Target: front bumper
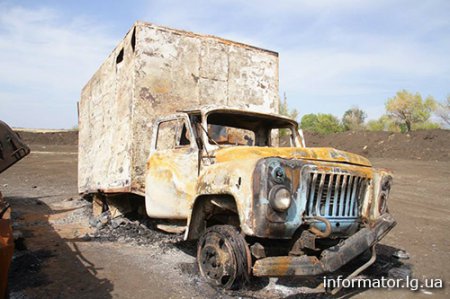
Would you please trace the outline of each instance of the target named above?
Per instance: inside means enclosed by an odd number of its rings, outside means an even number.
[[[324,250],[321,255],[320,259],[314,256],[290,256],[270,257],[262,259],[256,261],[253,267],[253,276],[312,276],[335,271],[377,243],[396,225],[396,221],[389,213],[385,213],[371,225],[364,228],[348,238],[342,243]]]

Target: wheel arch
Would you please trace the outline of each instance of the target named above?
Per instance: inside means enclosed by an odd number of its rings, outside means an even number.
[[[228,224],[236,226],[240,229],[241,224],[240,221],[240,212],[235,197],[231,194],[205,194],[197,196],[194,202],[191,214],[188,220],[185,236],[185,240],[191,240],[198,239],[206,229],[208,227],[207,222],[214,218],[214,216],[221,215],[228,215],[231,219],[230,223],[222,223],[224,224]]]

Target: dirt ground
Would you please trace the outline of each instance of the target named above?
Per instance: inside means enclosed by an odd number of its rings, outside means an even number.
[[[109,226],[93,229],[89,224],[90,203],[81,199],[77,193],[77,151],[75,137],[61,137],[35,136],[22,133],[25,140],[31,141],[32,153],[0,176],[0,190],[12,205],[16,243],[16,251],[10,275],[11,298],[225,298],[234,297],[257,298],[293,298],[300,297],[317,298],[330,296],[315,292],[314,287],[322,281],[322,277],[310,279],[253,279],[247,289],[237,292],[226,292],[213,289],[204,283],[197,275],[194,250],[195,244],[183,242],[177,237],[155,231],[150,220],[130,219],[115,230]],[[450,226],[450,161],[449,157],[450,147],[438,132],[438,137],[423,139],[428,145],[430,141],[445,146],[439,150],[428,150],[438,154],[419,159],[413,157],[419,150],[410,155],[405,153],[402,160],[394,154],[392,158],[386,158],[387,153],[369,155],[376,166],[393,169],[395,180],[389,203],[390,210],[399,224],[383,240],[377,247],[378,261],[363,274],[367,277],[379,277],[385,275],[392,277],[403,277],[409,274],[423,282],[427,278],[442,279],[447,286],[450,281],[450,245],[448,230]],[[345,290],[336,297],[375,298],[381,297],[394,298],[424,297],[449,298],[448,287],[441,290],[429,289],[413,292],[404,289],[390,290],[368,289]],[[411,258],[399,261],[391,255],[400,249],[405,250]],[[324,142],[324,137],[314,141],[312,137],[308,144]],[[350,273],[348,269],[342,269],[342,274]],[[52,142],[52,138],[60,138],[58,142]]]

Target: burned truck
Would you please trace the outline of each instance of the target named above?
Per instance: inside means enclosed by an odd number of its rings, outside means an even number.
[[[309,276],[333,272],[368,250],[372,250],[372,258],[352,275],[354,275],[375,261],[375,245],[396,223],[386,208],[393,177],[389,171],[375,168],[365,157],[331,148],[307,148],[294,120],[278,115],[278,57],[276,53],[218,38],[156,26],[148,23],[136,23],[124,39],[84,88],[79,107],[79,192],[92,198],[102,210],[113,207],[122,200],[126,201],[141,196],[145,198],[145,211],[148,216],[166,223],[169,219],[179,226],[167,230],[183,232],[185,240],[197,240],[197,261],[201,275],[213,285],[225,288],[238,288],[252,276]]]

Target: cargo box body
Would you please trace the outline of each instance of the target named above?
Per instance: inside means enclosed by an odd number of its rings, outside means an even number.
[[[273,52],[211,36],[201,35],[162,27],[147,23],[137,22],[131,29],[82,90],[79,106],[79,143],[78,188],[80,193],[92,193],[100,191],[107,193],[130,192],[143,195],[145,166],[149,153],[153,122],[159,117],[168,115],[187,108],[210,104],[217,104],[263,112],[278,113],[279,96],[278,91],[278,54]]]

